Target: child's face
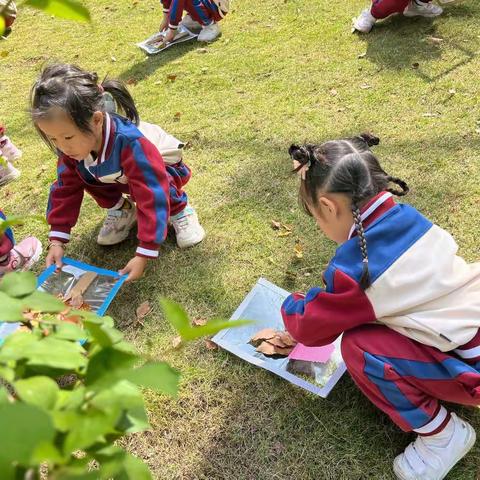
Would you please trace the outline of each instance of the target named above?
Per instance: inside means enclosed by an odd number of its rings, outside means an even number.
[[[101,146],[102,139],[103,116],[102,112],[95,112],[90,121],[90,126],[91,132],[84,132],[80,130],[66,113],[62,111],[50,118],[37,121],[37,125],[39,128],[62,153],[78,161],[85,159],[92,151],[98,152]]]
[[[344,243],[348,238],[351,227],[353,224],[353,216],[351,210],[351,201],[345,194],[331,193],[324,194],[319,192],[318,198],[318,202],[316,206],[310,206],[309,209],[317,224],[324,234],[330,239],[339,244]]]

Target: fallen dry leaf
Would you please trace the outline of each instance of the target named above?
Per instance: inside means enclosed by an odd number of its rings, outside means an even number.
[[[84,304],[84,301],[83,296],[79,294],[79,295],[74,296],[70,301],[71,308],[72,307],[76,309],[80,309]]]
[[[271,227],[275,230],[280,230],[281,226],[281,223],[277,221],[273,220],[271,220]]]
[[[176,112],[174,116],[174,120],[177,121],[179,121],[181,117],[182,113],[181,115],[181,112]]]
[[[412,68],[414,69],[418,69],[420,65],[418,62],[414,62],[413,64],[412,62]]]
[[[275,347],[275,346],[267,342],[262,342],[256,349],[256,351],[263,354],[268,356],[272,356],[276,354]]]
[[[8,56],[9,55],[9,51],[4,50],[0,52],[0,57],[4,58]]]
[[[298,240],[295,244],[294,251],[295,255],[297,259],[302,259],[303,257],[303,249],[301,244]]]
[[[431,36],[429,37],[426,38],[426,39],[429,43],[437,45],[441,44],[444,40],[443,38]]]
[[[338,92],[337,90],[333,88],[333,90],[332,88],[329,92],[331,96],[337,96]]]
[[[367,53],[365,51],[364,53],[358,54],[357,57],[358,59],[362,59],[366,57]]]
[[[266,328],[259,331],[254,335],[250,338],[250,343],[254,343],[260,341],[266,340],[275,337],[275,336],[277,332],[272,328]]]
[[[173,338],[171,343],[173,348],[176,349],[180,347],[182,343],[182,340],[180,336],[177,336]]]
[[[288,332],[278,332],[277,334],[281,339],[282,341],[286,346],[293,347],[297,344],[296,340],[294,340]]]
[[[285,231],[281,231],[278,233],[278,237],[286,237],[292,234],[292,231],[288,231],[286,229]]]
[[[218,348],[217,344],[213,342],[213,341],[209,339],[205,339],[205,347],[209,350],[217,350]]]
[[[169,74],[166,76],[169,81],[173,82],[177,79],[177,75],[175,74]]]
[[[207,320],[205,319],[200,318],[198,319],[193,319],[192,321],[192,325],[195,326],[205,326],[207,324]]]
[[[129,85],[135,85],[137,84],[137,80],[134,78],[130,78],[125,82]]]
[[[361,87],[359,88],[364,89],[370,89],[373,87],[370,85],[365,83],[359,86]]]
[[[137,321],[142,319],[152,311],[152,308],[148,301],[144,301],[136,310]]]
[[[206,48],[200,48],[196,50],[198,54],[199,53],[202,54],[207,53],[208,49]]]

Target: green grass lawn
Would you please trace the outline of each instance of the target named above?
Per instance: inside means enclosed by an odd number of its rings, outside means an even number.
[[[110,311],[119,325],[141,350],[172,363],[184,373],[178,401],[146,393],[152,431],[128,437],[127,448],[146,460],[157,479],[327,480],[392,479],[391,461],[411,440],[365,399],[346,374],[326,400],[319,399],[222,351],[208,351],[201,340],[178,352],[170,347],[174,333],[162,317],[157,299],[165,295],[181,303],[194,318],[229,317],[260,275],[287,289],[303,290],[320,282],[322,270],[335,250],[297,206],[297,181],[291,174],[287,149],[291,142],[317,142],[371,130],[383,139],[376,151],[387,171],[408,181],[412,191],[407,200],[456,237],[462,255],[470,261],[479,260],[480,150],[479,74],[480,68],[480,4],[473,0],[448,8],[444,16],[436,20],[392,18],[364,37],[350,34],[350,20],[367,4],[366,0],[327,1],[269,0],[260,3],[238,0],[223,25],[223,37],[212,45],[184,44],[150,59],[134,46],[158,27],[161,11],[158,0],[122,1],[88,0],[94,21],[91,26],[62,21],[24,8],[9,39],[0,43],[0,119],[8,124],[10,137],[24,150],[19,181],[0,189],[0,205],[7,214],[44,213],[49,187],[55,176],[55,159],[37,137],[27,115],[29,88],[44,64],[58,59],[127,80],[144,120],[153,122],[190,144],[184,156],[195,172],[187,190],[209,235],[199,247],[180,252],[170,238],[162,248],[160,256],[143,279],[122,289]],[[134,253],[135,238],[115,249],[102,249],[94,241],[104,213],[88,198],[68,251],[70,256],[111,269],[121,268]],[[450,475],[450,479],[475,480],[479,474],[480,442]],[[147,299],[154,307],[143,328],[133,324],[135,308]],[[271,218],[294,225],[294,235],[280,239],[270,227]],[[33,233],[46,240],[46,229],[34,223],[15,230],[18,239]],[[480,410],[457,408],[480,431]],[[304,245],[305,259],[296,262],[293,251],[296,238]],[[443,39],[439,44],[428,40],[431,36]],[[166,78],[172,73],[178,76],[173,82]]]

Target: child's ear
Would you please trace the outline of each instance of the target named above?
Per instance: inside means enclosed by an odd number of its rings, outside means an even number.
[[[92,118],[93,122],[93,125],[96,127],[102,127],[103,125],[104,117],[102,112],[100,111],[95,111]]]
[[[336,216],[338,212],[338,207],[335,202],[330,199],[327,197],[323,196],[319,198],[319,203],[323,211],[329,214],[330,215]]]

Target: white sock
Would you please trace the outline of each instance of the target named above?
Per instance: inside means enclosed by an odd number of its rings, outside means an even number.
[[[454,432],[455,425],[452,416],[445,427],[439,432],[433,435],[429,436],[421,436],[426,444],[438,447],[445,447],[449,442]]]

